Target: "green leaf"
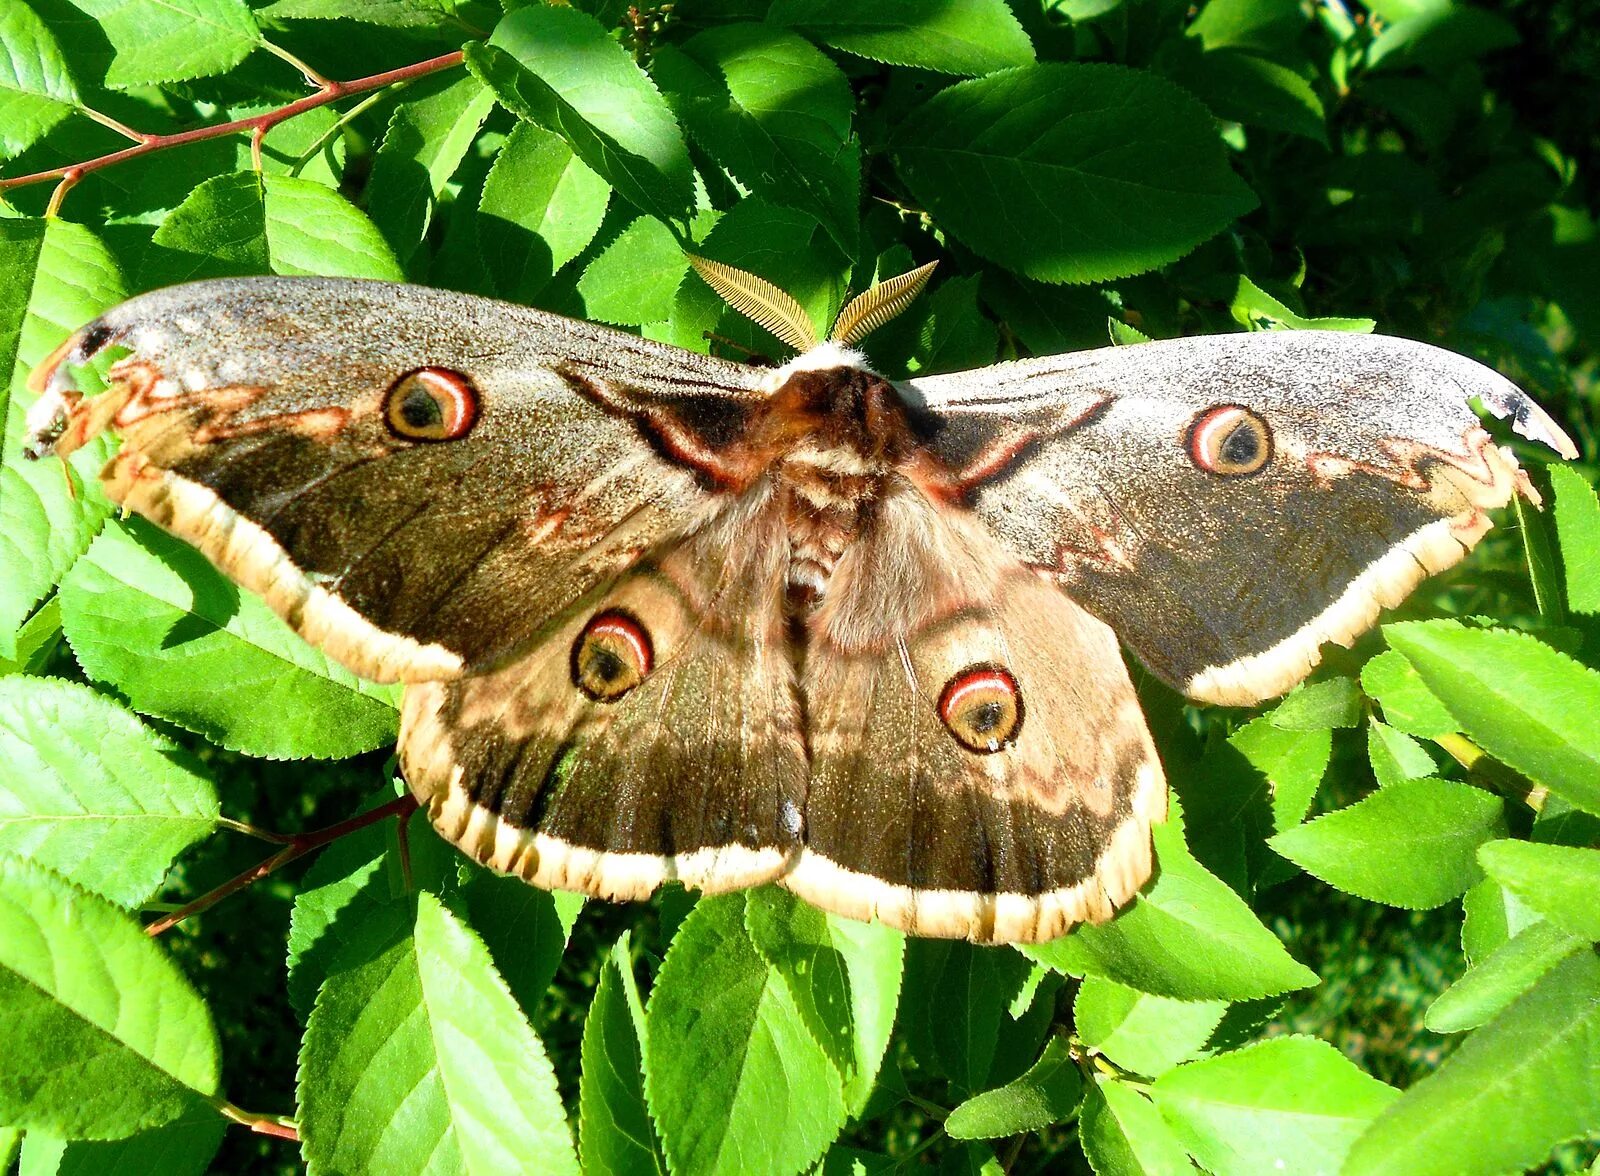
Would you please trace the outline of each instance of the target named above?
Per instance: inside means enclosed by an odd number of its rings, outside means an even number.
[[[798,209],[773,206],[756,197],[745,198],[722,216],[697,249],[701,255],[758,274],[795,298],[824,336],[843,303],[849,264],[814,218]],[[769,357],[785,356],[790,348],[731,308],[698,277],[692,275],[680,286],[669,337],[681,346],[706,350],[705,332],[712,332]]]
[[[1469,629],[1452,620],[1386,625],[1385,636],[1410,661],[1431,691],[1443,701],[1466,734],[1491,755],[1586,811],[1600,814],[1600,728],[1593,717],[1600,712],[1600,674],[1525,634],[1510,631]]]
[[[1519,840],[1500,840],[1482,846],[1476,853],[1486,872],[1530,908],[1568,932],[1592,942],[1600,941],[1600,849],[1538,844]]]
[[[938,4],[920,3],[916,0],[879,0],[867,6],[848,0],[775,0],[765,17],[770,23],[791,26],[828,45],[871,60],[959,75],[979,75],[1030,63],[1034,58],[1033,48],[1019,21],[1002,0],[947,0]]]
[[[0,857],[0,1006],[7,1011],[0,1025],[0,1122],[73,1140],[121,1138],[191,1113],[218,1088],[219,1044],[205,1004],[160,947],[124,912],[34,864]]]
[[[839,1072],[812,1036],[781,973],[762,959],[746,928],[746,894],[736,893],[700,900],[678,931],[662,965],[647,1011],[646,1090],[673,1171],[703,1174],[799,1171],[817,1160],[846,1121]]]
[[[18,1176],[123,1176],[200,1176],[212,1170],[211,1163],[227,1130],[228,1121],[203,1104],[170,1122],[117,1140],[55,1140],[35,1131],[28,1132]],[[0,1147],[0,1165],[4,1148]]]
[[[664,47],[652,61],[652,72],[689,134],[748,190],[776,204],[804,209],[820,222],[845,252],[854,252],[859,234],[861,166],[860,145],[850,135],[855,99],[846,76],[827,56],[800,37],[766,25],[744,24],[706,30],[676,48]]]
[[[1560,961],[1586,947],[1588,941],[1542,920],[1523,928],[1514,937],[1470,967],[1466,973],[1435,1000],[1427,1010],[1425,1024],[1434,1033],[1451,1033],[1476,1028],[1490,1021]]]
[[[1459,725],[1441,701],[1429,691],[1416,671],[1401,653],[1390,649],[1369,659],[1361,669],[1362,690],[1381,705],[1385,723],[1398,730],[1420,738],[1434,738],[1459,731]]]
[[[10,3],[0,10],[0,159],[10,158],[29,148],[73,110],[79,100],[75,83],[55,38],[41,19],[24,3]]]
[[[483,259],[501,296],[526,302],[543,290],[555,272],[581,254],[593,240],[605,217],[611,187],[573,153],[566,140],[534,123],[518,123],[499,152],[484,184],[478,208],[477,231]]]
[[[1459,896],[1480,877],[1476,858],[1477,848],[1505,831],[1503,802],[1495,795],[1462,783],[1426,778],[1398,782],[1376,791],[1355,804],[1278,833],[1269,840],[1271,847],[1315,876],[1344,891],[1375,901],[1412,910],[1437,907]]]
[[[241,63],[261,41],[260,32],[245,0],[74,0],[75,6],[98,21],[99,30],[115,52],[105,76],[106,86],[122,88],[171,82],[222,74]]]
[[[644,1013],[635,983],[626,932],[601,964],[600,977],[584,1025],[581,1049],[582,1067],[579,1098],[580,1155],[584,1171],[594,1173],[667,1173],[666,1165],[645,1102],[643,1067]]]
[[[484,941],[514,997],[531,1018],[538,1009],[559,968],[575,922],[587,899],[583,894],[566,891],[548,891],[529,885],[519,878],[478,869],[459,892],[472,926]],[[434,836],[441,852],[459,860],[454,847]]]
[[[1275,329],[1316,329],[1368,334],[1375,329],[1376,321],[1368,318],[1309,317],[1298,314],[1263,290],[1248,278],[1241,276],[1238,281],[1237,291],[1230,309],[1235,321],[1252,330]]]
[[[678,288],[689,268],[686,254],[667,225],[651,217],[639,217],[597,255],[585,270],[576,287],[584,301],[585,317],[603,322],[636,326],[670,319]]]
[[[913,938],[907,944],[904,989],[910,996],[901,1007],[897,1031],[921,1068],[947,1077],[963,1093],[986,1089],[996,1062],[998,1041],[1011,1004],[1027,984],[1031,970],[1027,961],[1011,951],[959,942]]]
[[[1467,1037],[1436,1071],[1414,1085],[1370,1128],[1351,1152],[1343,1176],[1455,1176],[1463,1172],[1518,1171],[1543,1160],[1556,1143],[1592,1132],[1600,1119],[1600,957],[1585,950],[1558,964],[1501,1015]]]
[[[804,1021],[843,1079],[847,1109],[858,1115],[869,1099],[893,1029],[901,989],[906,939],[899,931],[879,924],[868,924],[828,914],[773,886],[749,893],[746,918],[748,932],[759,953],[783,978]]]
[[[1198,37],[1209,51],[1226,48],[1254,50],[1270,54],[1283,49],[1300,35],[1307,25],[1307,15],[1297,0],[1210,0],[1187,29],[1190,35]]]
[[[577,1173],[578,1168],[554,1075],[543,1047],[498,974],[482,941],[431,893],[416,895],[414,911],[374,951],[368,943],[353,942],[342,965],[324,984],[311,1015],[301,1051],[299,1094],[303,1148],[310,1172],[381,1172],[394,1174],[448,1171],[483,1173],[516,1171],[535,1155],[542,1173]]]
[[[511,112],[561,135],[580,158],[636,207],[663,220],[687,218],[693,202],[692,172],[682,134],[666,103],[650,79],[595,18],[570,8],[531,6],[513,10],[497,26],[488,43],[470,42],[466,49],[468,66]]]
[[[186,765],[175,744],[147,729],[136,717],[84,686],[49,679],[0,677],[0,760],[7,768],[0,776],[0,852],[23,857],[123,906],[136,905],[158,889],[169,865],[180,852],[215,828],[219,804],[210,782]]]
[[[1375,778],[1381,786],[1386,787],[1401,781],[1433,775],[1438,768],[1433,759],[1419,742],[1410,736],[1373,718],[1368,721],[1368,754]]]
[[[1335,677],[1323,681],[1302,684],[1294,689],[1267,716],[1272,725],[1283,730],[1306,731],[1357,727],[1362,722],[1362,695],[1355,681],[1345,677]]]
[[[1163,74],[1198,97],[1219,119],[1305,137],[1325,145],[1327,141],[1326,116],[1322,102],[1309,81],[1288,67],[1249,52],[1224,49],[1202,52],[1193,41],[1171,41],[1155,64]]]
[[[1415,6],[1407,13],[1382,25],[1367,54],[1367,67],[1373,70],[1393,70],[1418,67],[1443,69],[1516,44],[1519,39],[1515,26],[1503,17],[1472,5],[1455,4],[1448,0],[1432,0]]]
[[[1219,1176],[1252,1176],[1277,1171],[1338,1173],[1347,1153],[1369,1123],[1400,1093],[1365,1073],[1327,1042],[1297,1035],[1269,1039],[1237,1051],[1184,1065],[1158,1078],[1151,1088],[1151,1097],[1180,1140],[1207,1170]]]
[[[1189,1176],[1196,1170],[1184,1149],[1151,1101],[1133,1087],[1111,1079],[1097,1078],[1090,1086],[1080,1113],[1079,1135],[1086,1157],[1097,1176]]]
[[[395,730],[394,689],[365,683],[302,640],[257,598],[238,589],[191,548],[139,519],[108,526],[61,586],[62,616],[67,638],[88,676],[115,686],[137,711],[163,717],[226,747],[269,758],[342,758],[392,742]]]
[[[1083,1083],[1075,1063],[1062,1039],[1053,1036],[1042,1054],[1026,1073],[1004,1086],[975,1095],[954,1108],[944,1122],[946,1131],[955,1139],[991,1139],[1040,1130],[1070,1117],[1078,1107],[1084,1095]]]
[[[1563,466],[1550,466],[1549,474],[1554,495],[1553,515],[1562,560],[1567,605],[1573,612],[1600,614],[1600,501],[1593,486],[1580,473]]]
[[[1050,63],[1022,68],[945,88],[903,122],[891,146],[897,170],[913,194],[947,232],[978,253],[1025,276],[1052,282],[1093,282],[1142,272],[1180,257],[1255,205],[1255,197],[1229,168],[1209,113],[1184,91],[1155,75],[1115,65]]]
[[[89,544],[112,508],[99,490],[97,475],[110,453],[109,442],[99,438],[69,458],[70,473],[57,460],[27,461],[21,457],[26,412],[36,397],[25,387],[29,372],[77,328],[123,297],[124,290],[116,262],[101,241],[81,226],[52,217],[49,221],[0,218],[0,372],[6,373],[9,394],[4,400],[3,450],[0,454],[0,567],[0,652],[11,652],[14,632]]]
[[[162,223],[155,234],[141,274],[141,284],[155,286],[204,278],[271,273],[287,275],[311,274],[401,280],[404,275],[389,246],[372,222],[337,192],[316,182],[283,175],[241,172],[215,177],[200,184]]]
[[[1166,823],[1153,828],[1153,841],[1159,865],[1155,882],[1108,924],[1081,926],[1064,939],[1020,949],[1031,958],[1069,975],[1098,975],[1144,992],[1189,1000],[1246,1000],[1317,984],[1317,975],[1291,957],[1274,934],[1260,922],[1239,897],[1195,860],[1184,842],[1181,814],[1175,803]]]
[[[1153,1077],[1201,1053],[1226,1011],[1226,1001],[1184,1001],[1148,994],[1100,977],[1090,976],[1083,981],[1074,1003],[1074,1024],[1079,1039],[1125,1070]]]
[[[982,313],[978,303],[979,277],[973,276],[946,280],[889,323],[873,332],[863,344],[878,370],[892,374],[919,375],[961,371],[993,364],[997,346],[996,325]],[[888,279],[911,268],[909,255],[904,266],[886,271],[880,258],[878,280]]]
[[[347,20],[388,28],[449,28],[461,25],[463,9],[469,9],[471,1],[447,0],[278,0],[259,10],[262,14],[276,19]]]
[[[434,85],[428,93],[408,92],[408,99],[395,106],[381,145],[375,154],[365,192],[371,218],[402,263],[408,262],[420,246],[431,222],[434,207],[446,190],[446,185],[469,150],[494,104],[494,95],[474,77],[460,76]]]

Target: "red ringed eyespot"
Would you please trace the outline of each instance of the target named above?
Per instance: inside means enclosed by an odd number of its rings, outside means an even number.
[[[979,665],[963,670],[948,681],[941,694],[937,709],[940,718],[955,739],[969,750],[981,754],[997,752],[1015,740],[1023,721],[1023,705],[1020,691],[1012,675],[1001,666]]]
[[[574,643],[571,661],[571,673],[574,684],[590,699],[600,702],[615,702],[637,686],[651,671],[653,664],[653,649],[647,632],[634,618],[620,611],[606,610],[592,618]]]
[[[1239,405],[1222,405],[1208,409],[1196,417],[1189,430],[1186,446],[1191,460],[1200,470],[1224,476],[1246,476],[1260,471],[1271,458],[1273,450],[1271,430],[1261,416]]]
[[[404,440],[434,442],[455,440],[465,436],[474,425],[478,414],[478,393],[464,374],[440,367],[422,367],[403,375],[392,384],[385,396],[384,415],[388,427],[394,435]]]

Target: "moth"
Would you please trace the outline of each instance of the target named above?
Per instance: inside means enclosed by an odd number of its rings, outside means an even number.
[[[399,756],[404,778],[442,835],[493,869],[610,899],[641,899],[671,879],[710,893],[774,881],[824,909],[922,934],[994,942],[1045,941],[1127,903],[1151,874],[1150,825],[1165,816],[1166,781],[1119,647],[1192,699],[1240,706],[1281,694],[1308,674],[1326,642],[1349,643],[1427,576],[1460,561],[1515,493],[1537,500],[1527,476],[1482,427],[1469,399],[1568,458],[1574,445],[1537,405],[1497,373],[1453,353],[1404,339],[1304,331],[1197,337],[1053,356],[898,382],[879,376],[853,345],[915,298],[931,266],[880,284],[848,305],[825,341],[796,302],[758,276],[697,260],[706,281],[799,353],[782,367],[758,369],[515,305],[417,286],[322,278],[255,278],[186,284],[132,298],[76,332],[35,372],[28,452],[66,455],[106,429],[122,441],[100,478],[109,497],[194,545],[329,655],[368,679],[404,683]],[[76,390],[73,369],[109,347],[127,348],[99,396]]]

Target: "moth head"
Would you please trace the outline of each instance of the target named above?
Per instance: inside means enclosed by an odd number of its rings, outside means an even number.
[[[731,306],[803,355],[818,350],[849,354],[844,350],[902,312],[921,293],[938,262],[930,263],[875,285],[849,302],[841,311],[826,342],[820,339],[808,314],[793,297],[758,276],[720,262],[688,254],[693,269]]]

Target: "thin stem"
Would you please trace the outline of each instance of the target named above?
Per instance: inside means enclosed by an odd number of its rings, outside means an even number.
[[[228,122],[165,135],[148,135],[135,145],[81,162],[16,177],[0,179],[0,191],[51,181],[71,181],[67,187],[89,173],[161,150],[245,131],[265,133],[284,121],[349,95],[368,92],[454,67],[463,61],[463,52],[458,51],[352,81],[334,82],[312,94],[265,113]],[[66,191],[58,184],[57,196],[51,199],[55,208]]]
[[[247,1127],[254,1132],[296,1142],[300,1139],[297,1124],[289,1117],[248,1112],[221,1098],[213,1098],[212,1104],[220,1114],[234,1122]]]
[[[45,218],[53,218],[58,214],[63,201],[67,193],[74,187],[84,174],[81,168],[68,168],[63,171],[47,203],[45,214]],[[0,190],[4,190],[2,185]]]
[[[79,111],[91,119],[128,138],[137,143],[145,143],[155,136],[134,130],[112,117],[92,108],[85,106],[78,106]]]
[[[273,873],[290,862],[332,841],[389,817],[407,814],[418,806],[416,800],[409,793],[382,806],[320,830],[295,836],[276,853],[170,914],[149,924],[144,930],[153,937],[161,934],[185,919],[209,908],[230,895]]]
[[[279,844],[289,844],[295,840],[295,835],[278,833],[262,829],[256,826],[230,818],[218,816],[217,822],[219,826],[262,840]]]
[[[338,89],[341,83],[328,79],[289,51],[264,39],[260,43],[262,48],[290,64],[299,71],[309,84],[320,90]]]
[[[296,158],[291,168],[291,173],[296,174],[351,122],[384,97],[382,92],[371,94],[342,113],[333,125]],[[406,85],[406,83],[396,83],[396,89]]]

